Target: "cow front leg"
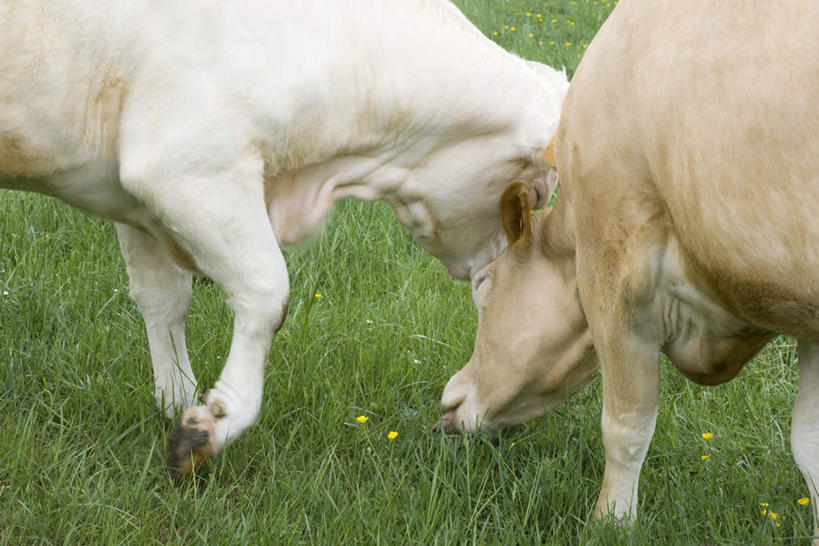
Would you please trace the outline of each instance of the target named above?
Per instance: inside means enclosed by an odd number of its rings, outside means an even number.
[[[814,516],[814,545],[819,546],[819,344],[799,340],[799,383],[792,417],[791,440],[793,456],[807,484],[810,498],[810,506]]]
[[[168,435],[167,460],[176,479],[188,475],[207,458],[217,453],[256,421],[261,405],[265,365],[274,334],[284,321],[289,295],[289,283],[285,262],[272,229],[264,201],[263,164],[259,158],[248,154],[238,158],[231,168],[224,168],[224,159],[212,173],[198,166],[199,175],[179,174],[171,180],[138,177],[131,173],[123,177],[123,185],[151,209],[152,216],[191,263],[191,268],[208,276],[223,289],[234,315],[233,337],[225,365],[213,388],[206,393],[203,405],[186,408]]]
[[[168,436],[167,456],[170,469],[177,480],[190,474],[209,457],[219,452],[225,445],[239,436],[257,420],[261,406],[265,365],[274,335],[282,324],[286,315],[289,295],[289,282],[284,259],[273,237],[269,223],[252,222],[245,236],[228,246],[233,254],[230,259],[225,258],[221,266],[215,270],[207,266],[203,267],[228,294],[228,303],[234,313],[234,325],[233,338],[226,363],[215,385],[204,396],[204,405],[188,408],[174,425]],[[259,234],[258,229],[266,229],[265,234]]]
[[[602,343],[594,342],[600,355],[603,385],[603,405],[601,425],[606,460],[602,487],[595,508],[595,516],[600,517],[610,514],[618,519],[625,518],[632,520],[636,518],[639,474],[655,428],[659,391],[659,349],[624,328],[619,327],[612,331],[601,333]],[[622,321],[607,321],[599,324],[622,324]]]
[[[140,309],[145,323],[153,369],[155,386],[154,393],[158,407],[170,419],[175,417],[176,412],[193,404],[195,400],[196,382],[188,357],[185,338],[185,322],[191,299],[191,274],[176,265],[159,242],[147,233],[123,224],[117,224],[117,231],[121,249],[128,270],[130,295]]]
[[[167,459],[172,474],[177,481],[191,474],[209,457],[215,454],[256,422],[261,408],[265,364],[274,335],[282,325],[287,312],[289,292],[288,276],[284,260],[276,245],[265,248],[261,244],[255,253],[241,254],[236,256],[252,257],[258,264],[267,260],[266,275],[256,276],[237,267],[228,275],[219,277],[219,281],[229,295],[228,303],[234,313],[234,333],[228,357],[219,379],[203,398],[204,405],[188,408],[174,425],[168,436]]]

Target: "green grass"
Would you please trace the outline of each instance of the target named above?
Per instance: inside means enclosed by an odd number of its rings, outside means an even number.
[[[210,464],[203,480],[175,486],[164,468],[165,420],[154,407],[150,365],[141,317],[127,296],[127,279],[111,225],[43,197],[3,191],[0,200],[0,540],[4,543],[227,543],[728,544],[808,543],[811,511],[794,502],[808,493],[789,452],[788,430],[796,382],[794,343],[780,338],[730,384],[706,389],[689,383],[665,363],[658,425],[641,478],[640,519],[629,529],[588,521],[603,474],[599,381],[552,414],[509,431],[494,443],[482,437],[445,436],[429,431],[440,415],[438,400],[446,380],[468,360],[474,338],[475,316],[467,285],[450,280],[442,266],[418,249],[384,204],[340,203],[320,238],[287,251],[292,293],[289,317],[274,344],[266,377],[264,406],[259,424]],[[462,0],[458,4],[491,38],[524,56],[574,71],[583,48],[610,9],[597,2]],[[187,343],[199,378],[206,387],[218,377],[229,342],[231,320],[220,290],[209,282],[196,282]],[[779,514],[779,529],[760,513],[760,501]],[[364,426],[354,420],[360,413],[371,417]],[[393,442],[385,437],[390,429],[400,433]],[[708,442],[700,437],[706,430],[715,434]]]

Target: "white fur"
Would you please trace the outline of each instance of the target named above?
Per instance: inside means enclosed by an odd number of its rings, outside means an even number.
[[[512,181],[523,180],[544,200],[553,188],[553,174],[538,154],[554,134],[567,85],[565,74],[522,61],[483,37],[448,1],[432,0],[326,2],[318,0],[128,2],[124,0],[0,0],[0,51],[11,52],[0,59],[0,186],[44,193],[120,223],[118,232],[131,279],[131,293],[145,316],[154,369],[157,401],[170,415],[174,407],[192,404],[196,382],[186,352],[184,322],[190,300],[190,273],[208,274],[226,291],[236,322],[227,364],[207,399],[210,406],[219,401],[227,414],[216,424],[217,443],[234,438],[255,421],[261,403],[263,370],[273,334],[283,320],[288,296],[288,273],[279,247],[313,234],[337,198],[385,199],[424,247],[441,259],[455,276],[466,277],[495,257],[504,243],[497,204],[501,192]]]

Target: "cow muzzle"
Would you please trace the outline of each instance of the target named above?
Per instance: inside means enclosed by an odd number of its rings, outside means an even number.
[[[480,412],[474,406],[474,387],[471,380],[472,376],[470,365],[468,364],[448,381],[443,393],[441,403],[442,408],[445,413],[441,420],[434,426],[434,430],[442,430],[447,433],[474,432],[481,426]]]

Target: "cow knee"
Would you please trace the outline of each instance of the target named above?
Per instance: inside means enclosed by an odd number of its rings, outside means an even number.
[[[257,324],[259,328],[266,332],[275,333],[281,328],[289,306],[289,279],[286,267],[282,259],[282,263],[267,269],[261,274],[254,277],[249,276],[237,287],[228,288],[229,295],[228,304],[238,317],[244,316],[243,323],[249,320]]]

